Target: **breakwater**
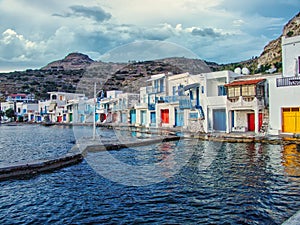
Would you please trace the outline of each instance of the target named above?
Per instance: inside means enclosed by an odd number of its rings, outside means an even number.
[[[79,163],[83,160],[85,155],[89,152],[117,150],[124,148],[142,146],[149,145],[161,142],[165,142],[178,140],[181,138],[177,136],[162,136],[158,137],[154,137],[145,139],[135,139],[135,141],[130,141],[119,143],[99,143],[99,141],[90,139],[85,139],[80,141],[72,148],[70,152],[62,156],[60,156],[54,159],[38,160],[33,162],[19,163],[15,163],[5,166],[0,167],[0,180],[5,180],[13,178],[20,178],[25,176],[36,175],[36,174],[48,172]]]

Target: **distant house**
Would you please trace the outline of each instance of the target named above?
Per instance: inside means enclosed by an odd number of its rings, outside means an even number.
[[[7,102],[34,102],[35,100],[35,98],[33,94],[25,94],[19,93],[21,94],[10,94],[6,99]]]
[[[68,119],[65,119],[66,121],[73,122],[73,117],[74,119],[73,112],[71,110],[69,102],[74,100],[78,100],[84,98],[85,98],[85,94],[70,93],[62,92],[48,92],[49,96],[50,94],[50,99],[51,100],[47,101],[46,108],[46,112],[51,122],[62,122],[64,121],[64,117],[68,117]],[[70,110],[66,109],[67,104],[68,105],[70,109]]]

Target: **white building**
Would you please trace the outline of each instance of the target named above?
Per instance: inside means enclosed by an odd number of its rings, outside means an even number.
[[[227,101],[227,95],[225,86],[235,79],[241,76],[240,74],[237,74],[231,71],[220,71],[214,72],[201,74],[200,89],[200,103],[204,112],[203,128],[205,133],[212,132],[230,132],[231,124],[231,119],[228,108]]]
[[[300,47],[300,36],[295,36],[297,37],[282,38],[282,55],[283,73],[281,77],[277,76],[269,79],[269,91],[270,111],[269,132],[270,134],[291,133],[300,133],[300,79],[299,75]]]
[[[300,34],[299,36],[289,37],[282,37],[282,58],[283,76],[285,77],[298,76],[300,73]]]
[[[73,112],[68,112],[66,108],[65,108],[68,104],[70,101],[84,99],[86,95],[82,94],[75,93],[57,92],[48,92],[49,95],[50,93],[50,100],[45,102],[44,102],[42,107],[39,108],[45,108],[45,114],[48,114],[49,118],[51,122],[62,122],[65,120],[71,122],[73,122]],[[69,118],[64,118],[64,117],[68,117]]]

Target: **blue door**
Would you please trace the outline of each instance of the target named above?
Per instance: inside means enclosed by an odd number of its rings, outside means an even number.
[[[175,126],[183,126],[184,124],[184,111],[179,109],[180,108],[175,108]]]
[[[85,120],[85,116],[83,115],[81,115],[80,120],[80,121],[82,124]]]
[[[126,113],[122,113],[121,116],[121,122],[123,123],[127,123],[127,114]]]
[[[135,124],[136,122],[136,110],[131,110],[130,113],[130,120],[131,124]]]
[[[217,131],[226,131],[226,114],[225,109],[216,109],[214,110],[213,111],[213,129]]]
[[[146,125],[146,111],[142,110],[141,113],[141,123],[142,125]]]
[[[151,112],[150,115],[151,120],[151,124],[153,127],[156,123],[156,113],[155,112]]]

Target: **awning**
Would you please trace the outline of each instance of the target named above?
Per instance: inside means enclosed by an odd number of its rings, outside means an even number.
[[[159,74],[157,75],[153,75],[152,74],[151,79],[147,80],[147,82],[157,80],[165,77],[165,74]]]
[[[184,91],[186,91],[190,89],[199,87],[201,85],[198,83],[194,83],[192,84],[191,84],[184,86]]]
[[[223,85],[227,87],[234,86],[250,85],[255,85],[263,81],[265,81],[265,79],[256,79],[254,80],[237,80],[232,82],[228,84]]]

